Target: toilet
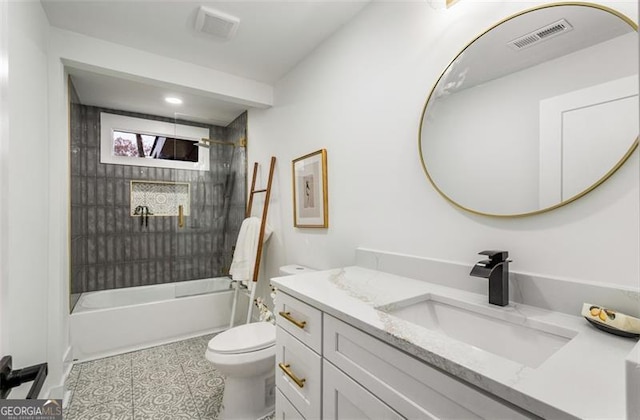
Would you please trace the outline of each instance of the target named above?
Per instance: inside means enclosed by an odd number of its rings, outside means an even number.
[[[209,341],[205,356],[225,377],[225,387],[223,397],[221,418],[228,419],[255,419],[266,416],[274,411],[275,401],[275,349],[276,327],[269,322],[257,322],[234,327],[215,336]],[[280,268],[280,275],[284,276],[316,271],[309,268],[297,265],[288,265]]]

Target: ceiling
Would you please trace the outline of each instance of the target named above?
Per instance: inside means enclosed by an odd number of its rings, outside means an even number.
[[[281,78],[324,40],[352,18],[366,5],[367,1],[204,1],[180,1],[138,0],[134,1],[66,0],[41,0],[50,24],[56,27],[195,64],[266,83],[273,84]],[[240,18],[240,25],[234,38],[228,41],[194,31],[195,19],[200,4]]]
[[[67,69],[80,100],[80,104],[140,113],[222,126],[226,126],[246,110],[246,106],[226,101],[215,99],[205,95],[199,95],[176,86],[166,86],[152,85],[74,68]],[[178,97],[184,102],[180,105],[172,105],[165,102],[164,97]]]
[[[370,0],[315,1],[309,0],[200,1],[120,0],[40,0],[52,26],[205,67],[268,84],[274,84],[332,34],[355,16]],[[192,116],[192,120],[225,126],[246,109],[246,107],[181,90],[179,86],[159,87],[78,69],[69,69],[81,102],[85,104],[172,117],[175,111]],[[195,31],[196,14],[201,5],[240,18],[239,29],[230,41]],[[184,104],[179,108],[164,104],[163,97],[172,93],[184,99]]]

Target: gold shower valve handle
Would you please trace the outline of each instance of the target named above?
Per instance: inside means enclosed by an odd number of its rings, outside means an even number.
[[[279,311],[279,315],[281,316],[301,329],[304,329],[306,325],[306,321],[299,321],[295,319],[292,317],[290,312]]]
[[[298,387],[303,388],[306,380],[306,378],[301,378],[303,379],[298,378],[291,370],[290,368],[290,364],[285,364],[281,362],[278,366],[279,366],[282,371],[291,379],[295,382]]]
[[[180,228],[184,227],[184,218],[183,205],[179,205],[178,208],[178,225]]]

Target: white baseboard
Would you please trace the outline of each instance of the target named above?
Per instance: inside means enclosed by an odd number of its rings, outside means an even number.
[[[63,409],[67,409],[73,393],[71,390],[69,390],[64,393],[62,405],[63,407]]]
[[[47,395],[47,399],[63,399],[64,395],[64,385],[54,387],[50,388]]]
[[[73,350],[70,345],[65,352],[63,358],[63,370],[61,379],[59,383],[52,386],[43,394],[49,399],[64,399],[65,392],[64,387],[66,380],[70,373],[73,366]]]
[[[72,346],[68,346],[68,347],[63,357],[63,364],[66,366],[68,363],[72,363],[73,361],[73,350]]]

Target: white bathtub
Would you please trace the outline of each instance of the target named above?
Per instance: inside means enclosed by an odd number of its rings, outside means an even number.
[[[233,292],[229,278],[223,277],[175,283],[117,289],[84,293],[80,297],[70,317],[70,338],[74,359],[82,361],[139,349],[195,336],[223,330],[228,327],[232,308]],[[246,316],[247,300],[240,294],[236,316],[236,323]]]

